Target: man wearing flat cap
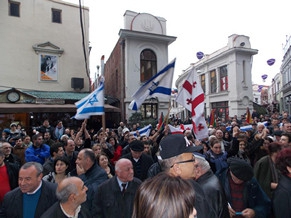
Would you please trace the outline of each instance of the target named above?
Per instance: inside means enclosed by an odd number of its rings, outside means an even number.
[[[229,209],[230,217],[239,217],[238,214],[241,217],[256,218],[262,218],[269,217],[271,209],[271,203],[269,198],[262,189],[257,181],[254,177],[253,169],[251,165],[244,160],[237,158],[228,158],[229,168],[225,169],[218,174],[218,176],[223,187],[229,204]]]
[[[197,218],[215,218],[220,217],[215,214],[214,210],[210,207],[208,202],[210,202],[205,195],[203,190],[199,184],[193,180],[196,177],[195,160],[194,152],[198,152],[202,150],[204,146],[188,146],[188,145],[183,135],[177,134],[168,135],[163,138],[160,143],[160,156],[161,160],[159,160],[161,170],[173,176],[178,177],[178,176],[184,179],[190,180],[193,185],[193,189],[195,190],[195,200],[194,204],[197,211]]]
[[[147,155],[148,154],[143,153],[144,147],[144,145],[142,141],[138,140],[133,140],[129,145],[130,149],[130,153],[126,154],[127,155],[122,156],[122,158],[126,158],[130,160],[132,163],[134,171],[134,176],[142,181],[143,181],[147,178],[147,174],[148,170],[150,167],[154,162],[151,156]]]

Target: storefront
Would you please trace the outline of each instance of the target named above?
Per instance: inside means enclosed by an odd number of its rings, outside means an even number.
[[[24,129],[29,132],[33,129],[31,128],[41,125],[44,119],[49,119],[51,125],[55,126],[58,120],[62,120],[65,127],[78,128],[81,122],[71,118],[76,114],[76,107],[73,103],[88,95],[88,93],[62,92],[64,93],[58,92],[26,92],[14,89],[11,89],[0,93],[0,129],[2,130],[9,127],[12,122],[20,123]],[[108,104],[104,104],[105,110],[106,126],[112,127],[116,121],[115,120],[120,113],[120,109]],[[88,122],[88,127],[97,129],[101,127],[101,116],[92,116]]]

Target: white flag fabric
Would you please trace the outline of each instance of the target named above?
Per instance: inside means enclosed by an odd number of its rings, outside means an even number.
[[[155,75],[142,86],[138,89],[132,97],[133,97],[133,99],[128,108],[132,110],[133,110],[137,111],[146,99],[146,98],[151,97],[159,97],[168,98],[168,100],[171,96],[171,90],[174,71],[175,63],[175,59],[171,62]]]
[[[78,120],[87,119],[91,117],[89,116],[96,115],[103,115],[104,113],[104,80],[102,77],[99,85],[98,88],[94,90],[94,91],[84,98],[77,102],[75,104],[77,108],[77,112],[74,118]]]
[[[192,130],[193,126],[192,124],[180,124],[179,126],[175,127],[169,124],[168,125],[168,126],[171,132],[171,134],[184,134],[182,133],[186,130]]]
[[[140,136],[143,136],[144,135],[148,137],[150,134],[151,129],[152,125],[150,124],[136,131],[133,131],[129,133],[132,134],[136,137],[137,137],[137,131],[138,131]]]
[[[194,66],[189,72],[188,76],[177,96],[176,101],[187,109],[187,110],[191,111],[192,119],[193,131],[195,135],[195,137],[199,140],[204,138],[208,138],[208,127],[207,127],[204,115],[204,93],[202,88],[200,82],[199,78],[194,68]]]

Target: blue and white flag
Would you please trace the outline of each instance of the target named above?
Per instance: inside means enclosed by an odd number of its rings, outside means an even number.
[[[252,125],[248,125],[240,127],[240,131],[245,132],[249,130],[253,130],[253,129]],[[265,121],[261,123],[264,124],[265,127],[267,127],[268,123],[269,122]],[[226,129],[228,131],[232,130],[231,129],[231,126],[227,126]],[[259,122],[258,124],[260,124]]]
[[[150,134],[151,129],[152,125],[150,124],[136,131],[133,131],[129,133],[132,134],[136,137],[137,137],[137,131],[138,131],[140,136],[146,135],[148,137]]]
[[[75,104],[77,108],[77,112],[74,118],[78,120],[87,119],[91,116],[94,115],[103,115],[104,113],[104,80],[102,77],[98,88],[94,90],[94,91],[84,98],[77,102]]]
[[[128,108],[132,110],[133,110],[137,111],[146,99],[148,97],[155,97],[170,98],[171,96],[171,90],[174,71],[175,63],[176,59],[175,59],[166,66],[159,72],[150,79],[142,86],[140,87],[132,97],[133,97],[133,99]]]

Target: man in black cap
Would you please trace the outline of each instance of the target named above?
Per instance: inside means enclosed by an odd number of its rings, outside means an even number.
[[[138,140],[133,140],[129,145],[130,149],[130,153],[126,154],[127,155],[122,156],[122,158],[126,158],[130,160],[132,163],[134,171],[134,176],[142,181],[143,181],[147,178],[147,174],[148,170],[150,167],[154,162],[151,156],[147,155],[144,152],[143,154],[144,146],[144,145],[142,141]]]
[[[248,218],[260,217],[264,218],[269,216],[271,209],[271,205],[270,200],[262,189],[257,181],[254,177],[253,169],[251,165],[244,160],[237,158],[228,158],[229,168],[221,172],[218,176],[225,191],[226,197],[228,201],[229,205],[229,209],[230,217],[241,215],[241,217],[250,217]]]
[[[180,177],[184,179],[190,180],[193,185],[195,192],[195,208],[197,211],[197,218],[215,218],[220,217],[214,212],[213,208],[208,208],[210,207],[209,200],[205,195],[200,185],[193,180],[196,176],[195,161],[195,157],[193,152],[198,152],[202,150],[204,146],[188,146],[188,145],[183,135],[177,134],[172,135],[168,135],[163,138],[160,143],[160,158],[159,162],[161,167],[161,170],[173,176]]]
[[[282,135],[283,131],[279,130],[277,130],[273,132],[273,136],[274,136],[276,142],[279,142]]]

